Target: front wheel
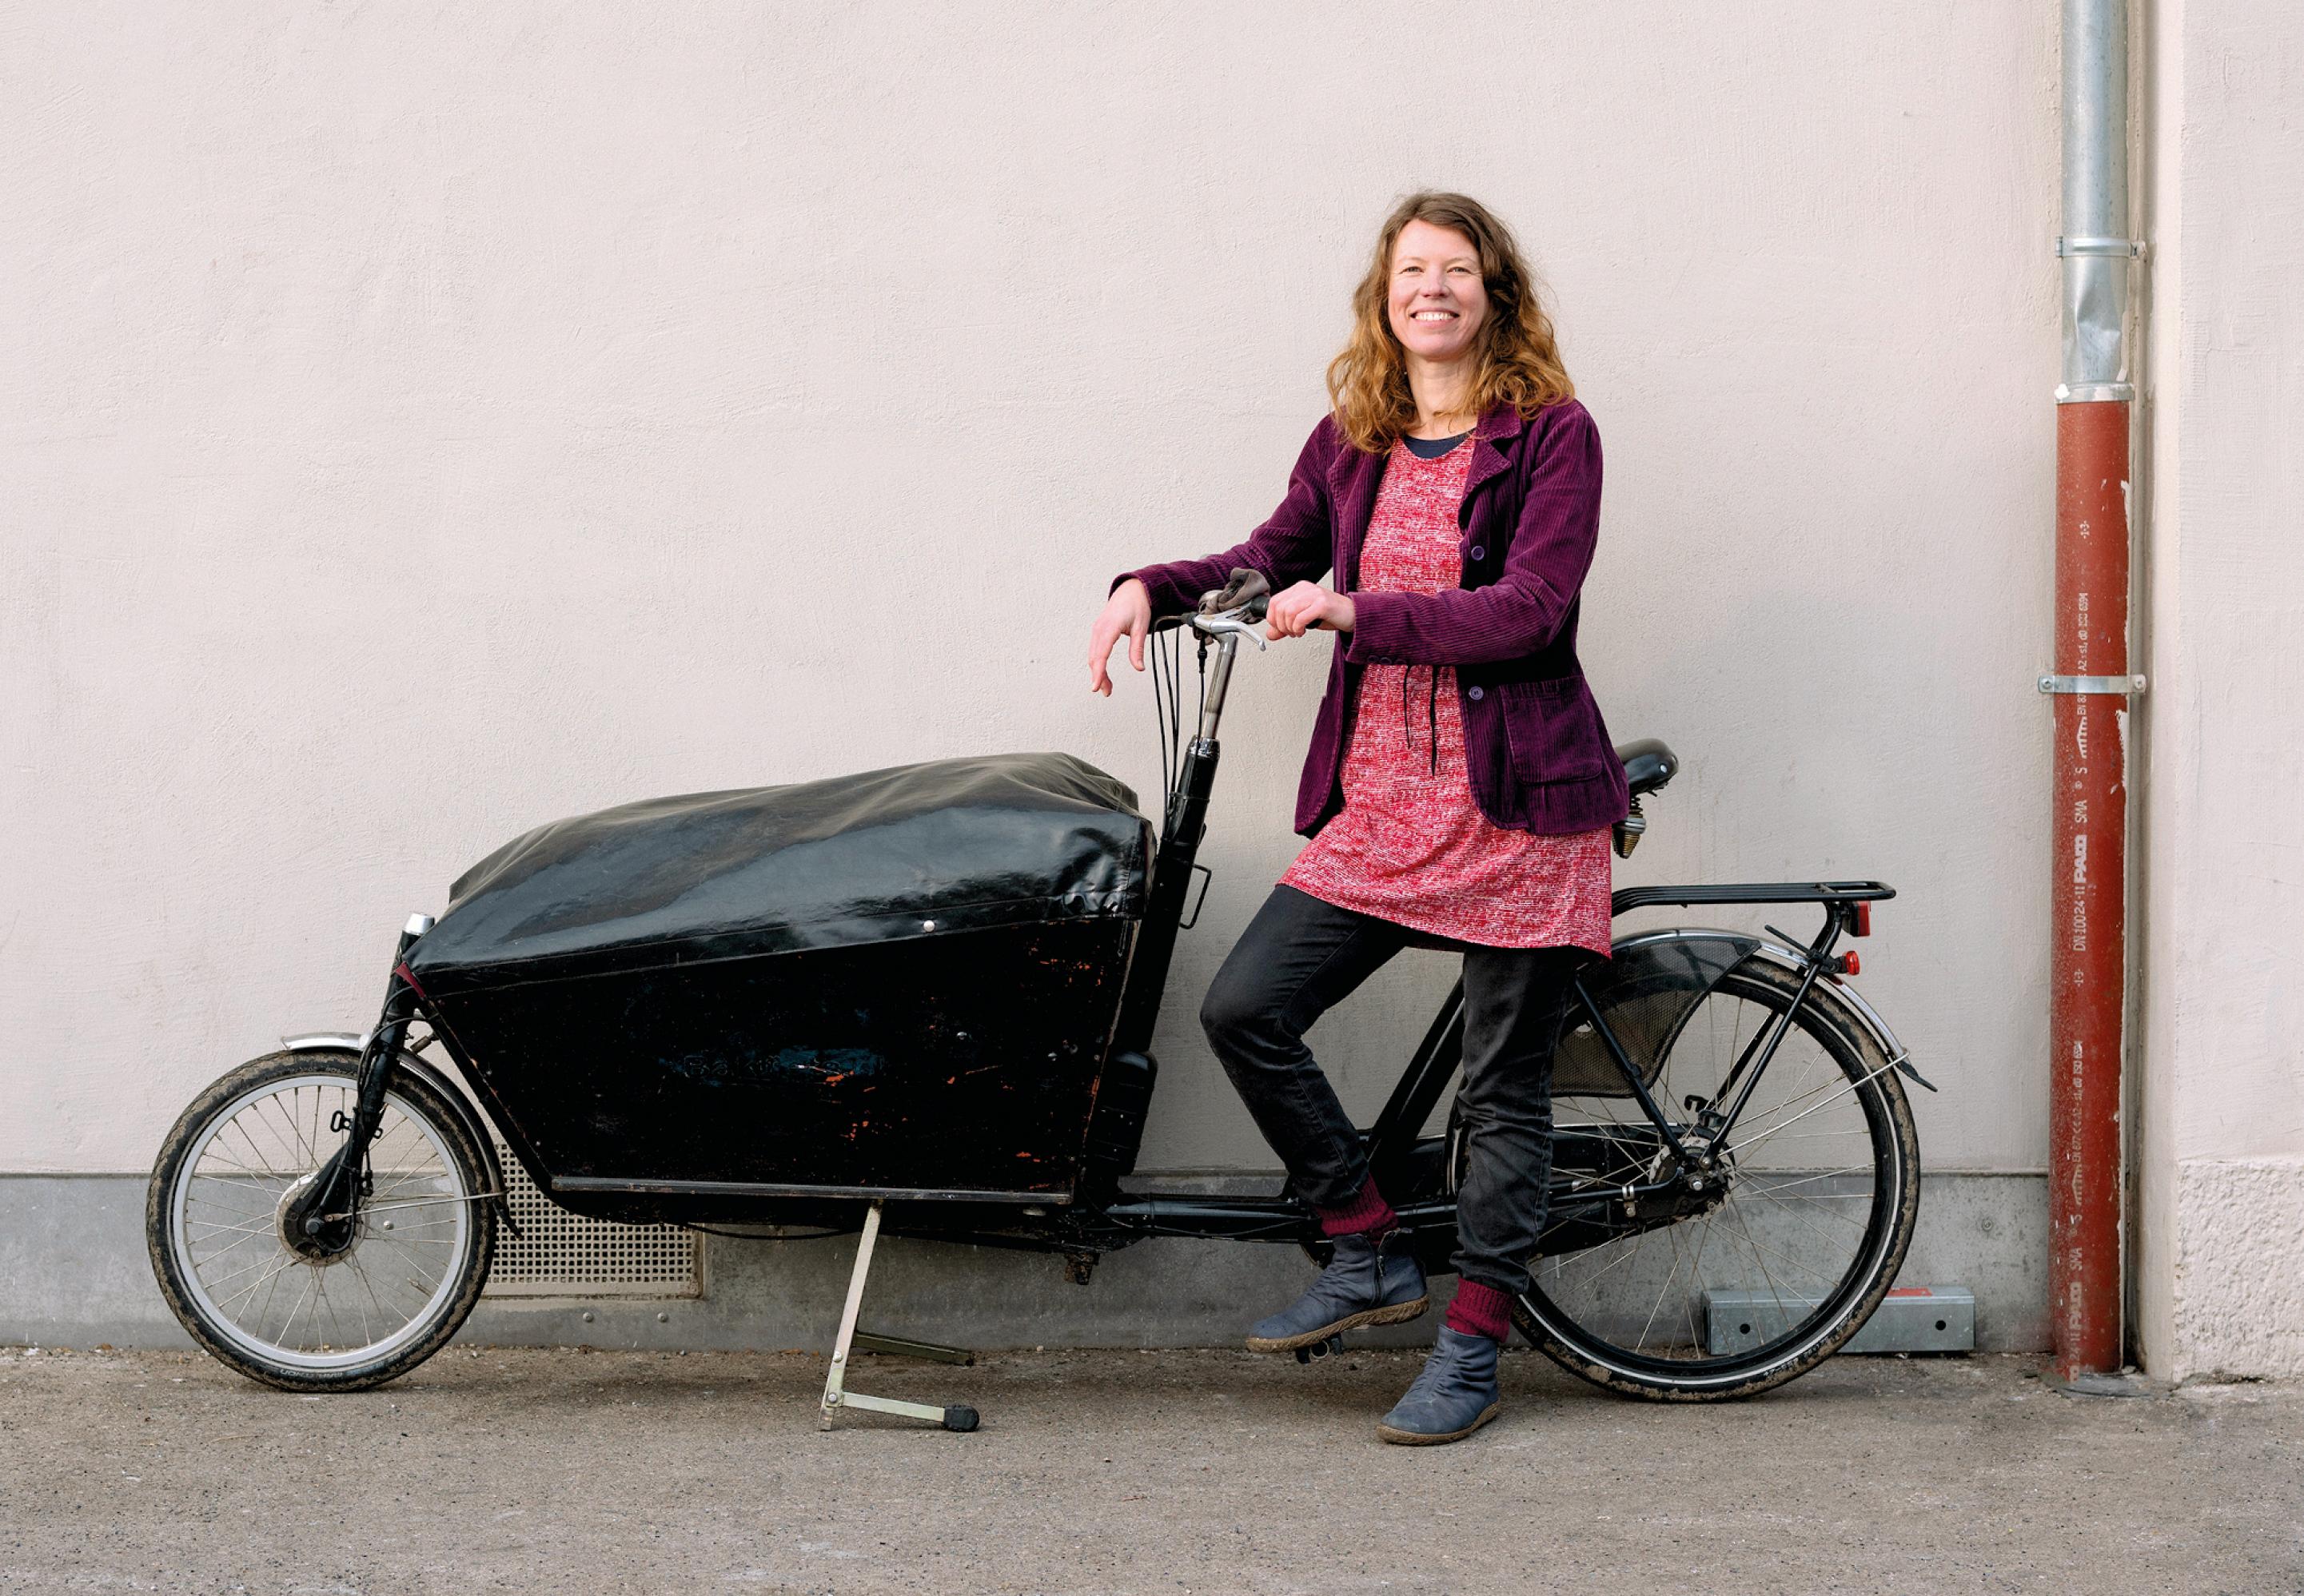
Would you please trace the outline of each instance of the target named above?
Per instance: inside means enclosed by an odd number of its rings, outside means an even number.
[[[347,1051],[272,1053],[238,1068],[210,1086],[185,1110],[165,1142],[147,1198],[147,1242],[163,1296],[196,1342],[221,1361],[257,1381],[299,1391],[360,1390],[386,1382],[426,1359],[455,1335],[476,1303],[492,1262],[495,1217],[483,1155],[453,1108],[421,1080],[402,1075],[392,1082],[368,1157],[368,1177],[354,1218],[318,1239],[288,1220],[304,1190],[343,1144],[357,1094],[358,1056]]]
[[[1734,1125],[1712,1148],[1721,1176],[1709,1203],[1673,1221],[1635,1229],[1591,1200],[1670,1172],[1664,1144],[1635,1101],[1603,1071],[1572,1069],[1555,1085],[1554,1217],[1512,1318],[1533,1344],[1573,1373],[1614,1390],[1660,1400],[1703,1400],[1757,1395],[1811,1369],[1855,1335],[1891,1288],[1916,1228],[1919,1161],[1911,1110],[1890,1060],[1827,984],[1817,982],[1800,1008]],[[1758,1060],[1756,1042],[1791,1009],[1800,975],[1757,955],[1736,964],[1691,1005],[1635,996],[1606,1018],[1630,1051],[1648,1060],[1652,1097],[1681,1134],[1698,1128],[1705,1108],[1731,1099]],[[1662,1012],[1673,1016],[1669,1026],[1639,1034]]]

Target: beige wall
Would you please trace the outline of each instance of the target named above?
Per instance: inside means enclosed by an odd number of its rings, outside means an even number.
[[[2141,1028],[2139,1324],[2147,1367],[2164,1375],[2304,1373],[2304,839],[2295,821],[2304,786],[2304,311],[2297,300],[2304,273],[2304,13],[2270,0],[2159,0],[2149,18],[2147,167],[2152,299],[2148,348],[2150,692],[2145,700],[2144,1023]]]
[[[1550,274],[1568,359],[1605,438],[1610,477],[1584,652],[1616,734],[1666,737],[1688,759],[1626,881],[1874,874],[1895,882],[1861,984],[1944,1091],[1918,1102],[1933,1166],[2012,1171],[2044,1163],[2046,712],[2029,685],[2046,658],[2056,336],[2054,7],[1512,4],[1420,11],[1371,5],[592,6],[32,5],[16,11],[0,108],[0,822],[11,850],[0,935],[0,1171],[138,1170],[197,1088],[289,1027],[367,1023],[397,925],[479,854],[540,819],[653,793],[784,781],[981,749],[1071,748],[1150,790],[1158,771],[1143,680],[1105,703],[1084,689],[1084,632],[1114,570],[1223,546],[1266,512],[1311,422],[1363,248],[1393,197],[1422,182],[1467,188],[1512,218]],[[1179,955],[1148,1165],[1268,1166],[1192,1024],[1212,968],[1294,849],[1290,802],[1329,646],[1323,638],[1252,659],[1237,684],[1209,852],[1217,888]],[[1413,957],[1316,1038],[1368,1106],[1450,976],[1444,960]]]

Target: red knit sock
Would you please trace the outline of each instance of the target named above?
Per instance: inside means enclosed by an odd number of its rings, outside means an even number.
[[[1509,1309],[1511,1298],[1507,1293],[1476,1280],[1462,1279],[1444,1318],[1447,1327],[1461,1333],[1484,1336],[1503,1344],[1508,1337],[1510,1326]]]
[[[1399,1223],[1395,1212],[1378,1191],[1371,1175],[1365,1180],[1360,1192],[1346,1207],[1317,1210],[1324,1237],[1333,1238],[1347,1235],[1385,1231]]]

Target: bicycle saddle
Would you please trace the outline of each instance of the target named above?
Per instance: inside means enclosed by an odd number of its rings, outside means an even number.
[[[1634,798],[1663,789],[1677,773],[1680,760],[1662,740],[1648,739],[1616,746],[1615,752],[1625,770],[1631,793]]]

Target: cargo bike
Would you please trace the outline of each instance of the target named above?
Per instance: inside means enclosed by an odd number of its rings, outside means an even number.
[[[199,1346],[253,1380],[302,1392],[369,1389],[411,1370],[451,1340],[478,1301],[508,1208],[492,1127],[540,1191],[570,1212],[616,1221],[768,1226],[770,1235],[861,1231],[823,1408],[877,1408],[973,1429],[973,1410],[885,1401],[845,1389],[844,1373],[877,1237],[885,1233],[1048,1252],[1084,1285],[1100,1254],[1156,1236],[1290,1243],[1324,1257],[1316,1216],[1296,1197],[1141,1188],[1130,1183],[1159,1071],[1150,1049],[1178,933],[1194,924],[1208,876],[1200,863],[1227,685],[1244,640],[1261,649],[1262,600],[1160,622],[1151,641],[1165,788],[1157,833],[1121,781],[1061,753],[949,759],[794,785],[644,801],[537,828],[468,870],[437,919],[416,915],[401,935],[377,1024],[364,1034],[297,1036],[208,1086],[170,1131],[148,1189],[147,1238],[163,1295]],[[1859,881],[1622,888],[1613,907],[1773,905],[1821,912],[1812,934],[1675,927],[1626,933],[1580,975],[1555,1054],[1550,1218],[1513,1322],[1535,1347],[1584,1380],[1645,1398],[1695,1400],[1755,1395],[1809,1370],[1855,1335],[1891,1287],[1914,1232],[1920,1168],[1903,1076],[1927,1085],[1849,977],[1885,884]],[[1430,1271],[1448,1269],[1464,1132],[1449,1094],[1462,1037],[1461,984],[1444,1000],[1365,1137],[1372,1168]],[[1634,800],[1616,843],[1628,855],[1678,761],[1659,741],[1621,747]],[[1197,734],[1184,738],[1182,654],[1198,646]]]

